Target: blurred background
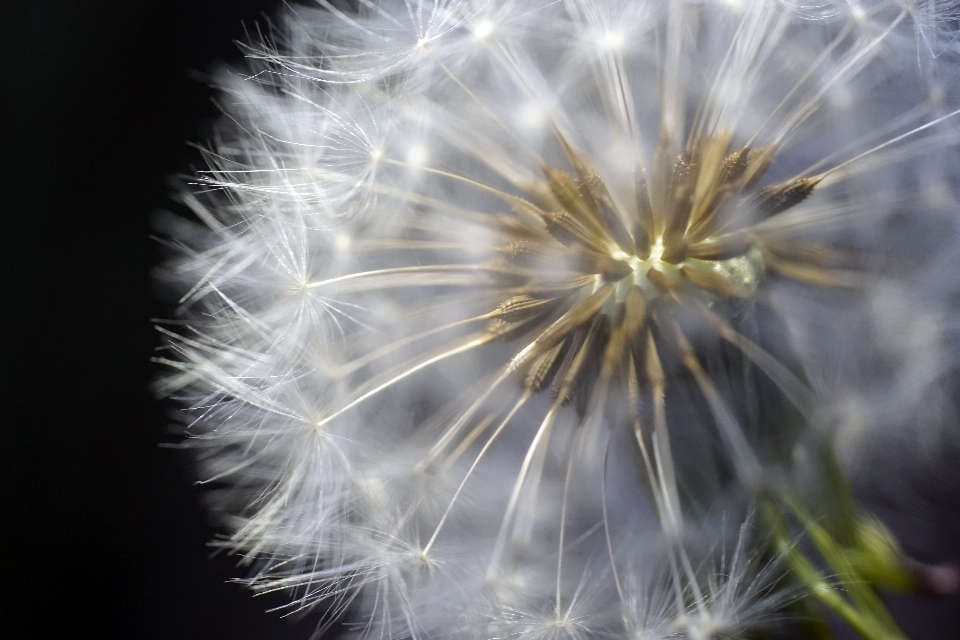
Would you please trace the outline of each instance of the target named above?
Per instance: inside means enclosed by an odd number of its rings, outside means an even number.
[[[6,397],[0,405],[0,610],[4,637],[194,640],[308,638],[313,627],[308,620],[297,625],[265,610],[286,602],[282,596],[253,598],[228,579],[245,574],[233,557],[215,556],[206,544],[216,533],[203,512],[187,454],[158,445],[177,441],[167,428],[167,407],[155,401],[148,388],[157,368],[149,361],[159,341],[150,319],[170,314],[157,299],[148,274],[162,254],[151,235],[150,218],[157,209],[170,209],[171,176],[190,173],[200,156],[188,143],[208,138],[219,113],[201,76],[220,65],[242,63],[235,42],[281,7],[277,0],[0,0],[0,156],[0,258],[3,262],[0,297],[0,389]],[[864,489],[913,553],[927,561],[960,560],[960,483],[939,473],[920,473],[907,486],[914,513],[880,498],[883,492]],[[929,640],[960,639],[960,598],[926,600],[897,596],[891,603],[911,638]]]

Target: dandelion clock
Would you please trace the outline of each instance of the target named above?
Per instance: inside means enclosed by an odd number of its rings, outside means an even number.
[[[758,638],[794,628],[802,637],[829,638],[841,625],[867,639],[906,638],[881,598],[887,590],[950,592],[957,572],[908,560],[890,531],[857,502],[851,481],[874,474],[881,459],[890,478],[949,446],[956,428],[949,388],[956,368],[960,162],[960,6],[937,0],[523,0],[362,0],[352,5],[322,1],[288,8],[279,22],[246,47],[249,69],[218,76],[224,117],[205,149],[206,165],[179,194],[194,216],[169,226],[171,257],[160,274],[183,293],[172,322],[160,326],[166,344],[160,393],[174,398],[225,536],[216,543],[241,558],[243,581],[256,592],[284,591],[290,612],[303,614],[305,637],[543,639]]]

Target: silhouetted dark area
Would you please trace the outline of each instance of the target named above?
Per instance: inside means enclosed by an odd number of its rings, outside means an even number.
[[[66,638],[216,640],[305,638],[313,625],[294,625],[264,610],[284,602],[283,597],[255,598],[228,579],[245,574],[232,557],[213,558],[206,544],[216,533],[202,509],[187,454],[158,447],[175,439],[167,431],[169,407],[156,402],[148,387],[157,370],[149,360],[159,341],[150,319],[170,313],[154,297],[149,272],[162,254],[149,234],[153,211],[171,207],[169,177],[195,168],[200,155],[187,144],[207,137],[218,114],[212,90],[194,77],[225,63],[242,64],[242,55],[234,42],[280,6],[276,0],[47,1],[0,1],[0,66],[3,173],[0,216],[3,268],[1,303],[3,377],[0,536],[0,635],[9,638]]]
[[[286,602],[282,596],[255,598],[228,579],[244,575],[235,558],[213,555],[207,543],[217,534],[201,507],[187,454],[158,446],[177,439],[167,431],[169,406],[155,401],[148,388],[157,368],[149,360],[160,341],[150,320],[170,313],[154,295],[149,273],[162,254],[149,235],[152,212],[176,207],[169,201],[171,175],[189,172],[200,156],[187,142],[204,140],[218,116],[213,91],[190,73],[211,71],[222,63],[242,64],[235,41],[281,6],[276,0],[0,0],[0,129],[3,133],[0,205],[0,254],[3,260],[0,324],[2,387],[0,489],[0,617],[6,638],[67,638],[213,640],[308,638],[313,627],[309,619],[295,625],[266,610]],[[891,516],[895,528],[925,561],[960,560],[960,491],[955,480],[929,480],[920,490],[930,500],[929,523]],[[960,598],[924,601],[897,597],[894,609],[914,639],[947,640],[960,637]]]

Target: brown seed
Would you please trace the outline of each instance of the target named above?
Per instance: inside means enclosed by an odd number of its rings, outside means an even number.
[[[613,284],[605,284],[591,294],[577,302],[560,318],[538,335],[529,349],[529,354],[538,354],[554,346],[564,339],[570,331],[586,322],[598,313],[616,289]]]
[[[631,266],[625,261],[616,259],[607,254],[584,249],[580,253],[577,267],[588,273],[600,274],[607,282],[616,282],[630,275],[633,271]]]
[[[542,164],[542,169],[547,179],[551,194],[564,210],[579,213],[581,217],[589,212],[589,208],[577,180],[567,172]]]
[[[586,326],[581,326],[574,330],[566,339],[563,344],[564,355],[553,377],[550,393],[551,400],[557,400],[565,377],[567,377],[571,367],[580,351],[582,345],[589,332],[590,327]]]
[[[649,190],[644,172],[638,167],[635,173],[635,194],[638,218],[634,223],[631,230],[636,247],[636,254],[640,259],[645,260],[649,258],[652,244],[653,229],[654,225],[653,221]]]
[[[541,391],[545,387],[551,372],[556,364],[563,345],[561,343],[537,357],[528,369],[523,383],[525,388],[534,393]]]
[[[632,336],[638,333],[646,322],[646,304],[641,289],[636,285],[632,285],[629,290],[624,301],[624,315],[622,325],[623,329],[628,336]]]
[[[666,235],[663,240],[665,244],[664,251],[661,259],[665,262],[672,264],[678,264],[684,260],[688,254],[689,244],[686,239],[682,237],[676,238],[668,243]]]
[[[826,269],[816,266],[788,261],[769,253],[765,253],[765,262],[772,270],[788,278],[813,285],[827,287],[856,287],[862,285],[864,281],[864,274],[858,272],[835,269]]]
[[[724,160],[718,180],[718,185],[727,185],[737,182],[744,174],[748,165],[748,160],[749,148],[745,146],[738,150],[728,155]]]
[[[752,243],[749,237],[740,233],[733,233],[706,241],[700,242],[690,246],[687,252],[688,257],[704,260],[725,260],[746,254],[752,247]]]
[[[797,263],[803,263],[820,266],[851,266],[861,263],[863,256],[850,252],[841,251],[816,243],[780,239],[770,236],[764,236],[761,240],[764,251],[784,260]]]
[[[668,293],[672,292],[673,287],[666,275],[662,272],[654,268],[648,270],[646,275],[647,279],[658,289],[662,292]]]
[[[751,200],[751,207],[754,215],[761,219],[773,216],[797,205],[806,198],[820,181],[820,177],[801,178],[787,183],[771,185],[760,190]]]
[[[685,265],[680,268],[682,275],[688,279],[691,283],[699,288],[727,297],[744,297],[747,295],[745,290],[737,284],[715,273],[700,270]]]
[[[535,298],[525,294],[512,297],[499,304],[496,310],[490,314],[490,318],[497,318],[509,322],[515,322],[525,320],[540,314],[548,310],[550,304],[555,300],[550,298],[542,299]]]
[[[740,191],[745,191],[753,188],[765,174],[773,160],[773,144],[753,149],[749,149],[747,153],[747,166],[743,174],[739,179],[737,186]]]
[[[696,168],[688,157],[682,156],[677,162],[673,172],[670,199],[665,208],[667,217],[662,243],[666,246],[672,246],[683,237],[686,232],[690,218],[693,194],[692,184],[696,179]]]
[[[562,210],[553,212],[544,213],[542,217],[547,227],[548,232],[558,241],[566,246],[573,246],[577,245],[589,247],[600,253],[606,252],[606,248],[601,239],[577,218],[568,211]]]
[[[606,187],[598,174],[594,171],[581,166],[577,167],[578,177],[578,184],[582,195],[584,199],[594,212],[598,212],[602,202],[608,198]]]

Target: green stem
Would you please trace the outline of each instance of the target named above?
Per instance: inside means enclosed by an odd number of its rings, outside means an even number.
[[[907,640],[879,599],[864,583],[858,581],[855,574],[850,574],[853,579],[848,587],[855,602],[850,602],[836,587],[826,580],[811,562],[791,541],[786,522],[776,504],[767,501],[760,508],[764,520],[770,528],[776,548],[784,557],[790,570],[800,582],[804,584],[814,596],[843,619],[866,640]],[[849,573],[850,567],[835,567],[839,557],[832,553],[823,556],[832,567]],[[814,536],[814,542],[819,548],[823,540],[821,536]],[[840,565],[849,565],[845,562],[840,561]]]
[[[849,551],[835,541],[826,529],[818,524],[799,504],[788,498],[784,502],[798,520],[806,529],[821,555],[838,575],[851,577],[845,586],[851,597],[860,607],[867,610],[889,628],[899,629],[882,601],[850,560],[848,555]]]

